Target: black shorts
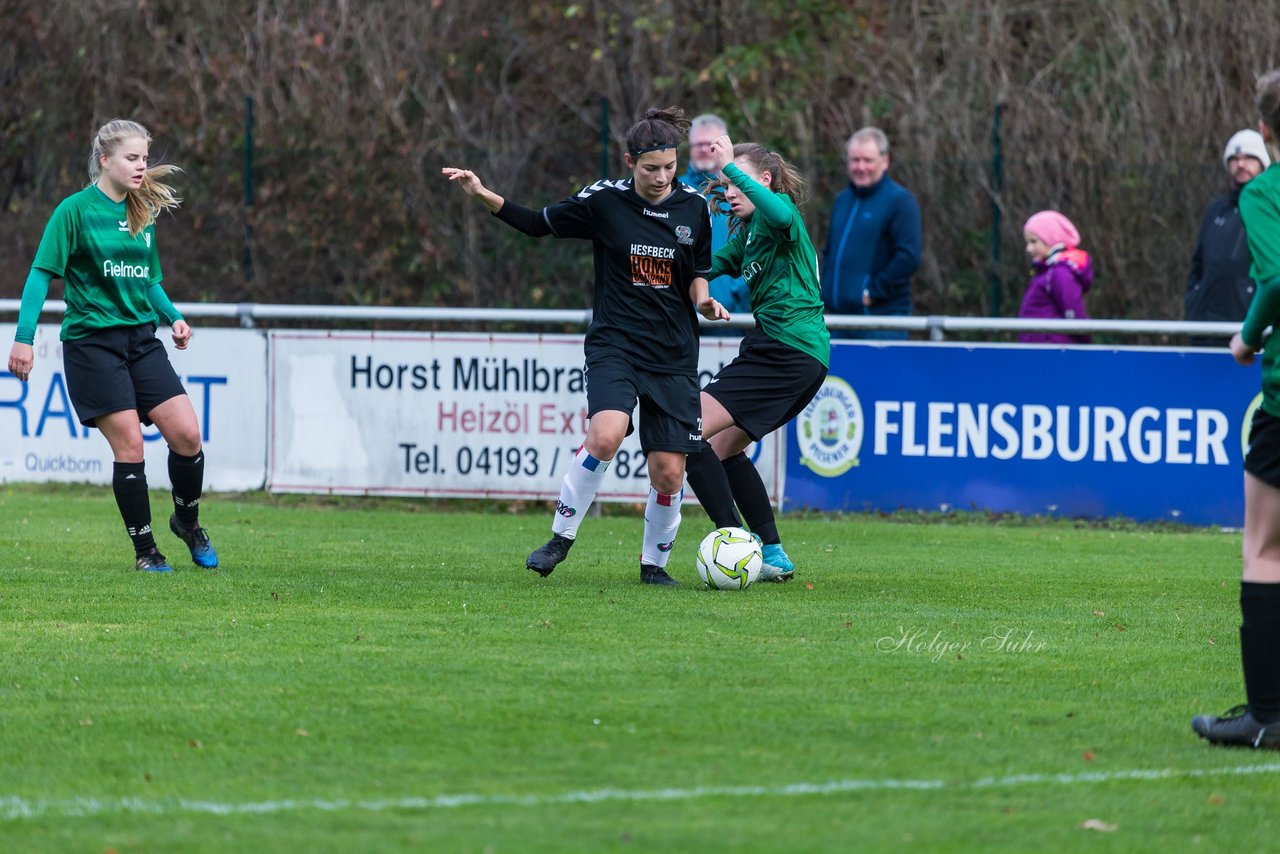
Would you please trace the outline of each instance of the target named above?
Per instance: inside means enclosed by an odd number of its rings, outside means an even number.
[[[1280,420],[1259,408],[1253,414],[1244,465],[1246,471],[1274,488],[1280,489]]]
[[[721,370],[703,389],[727,410],[736,423],[753,441],[757,441],[795,418],[808,404],[821,387],[829,370],[812,356],[771,338],[757,328],[750,331],[743,339],[738,356]]]
[[[162,403],[186,392],[170,363],[163,344],[155,335],[155,325],[147,324],[142,326],[118,327],[101,330],[83,338],[63,341],[63,361],[69,396],[81,423],[92,427],[97,417],[122,410],[136,409],[141,423],[150,425],[149,412]]]
[[[587,357],[588,417],[607,409],[632,413],[638,402],[640,406],[640,422],[639,427],[641,448],[647,454],[654,451],[668,451],[686,454],[696,450],[701,440],[701,424],[700,405],[696,376],[658,373],[637,368],[616,355]],[[635,430],[633,421],[628,425],[627,436]]]

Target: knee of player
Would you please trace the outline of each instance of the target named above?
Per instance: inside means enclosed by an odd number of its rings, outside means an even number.
[[[665,494],[674,494],[682,488],[684,480],[685,466],[685,458],[683,454],[664,452],[655,452],[648,455],[647,460],[651,484],[656,491]]]
[[[194,456],[201,451],[201,439],[198,426],[182,428],[164,435],[167,444],[173,452],[183,456]]]
[[[608,461],[614,458],[625,436],[625,431],[615,431],[603,430],[590,430],[583,444],[587,452],[597,459]]]

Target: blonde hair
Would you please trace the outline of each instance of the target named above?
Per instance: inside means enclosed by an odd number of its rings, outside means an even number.
[[[174,188],[156,179],[182,171],[178,166],[164,164],[146,169],[140,188],[126,192],[126,206],[127,220],[130,234],[135,237],[156,220],[161,211],[178,207],[183,200],[177,196]],[[95,184],[102,172],[101,157],[111,157],[123,140],[138,137],[150,144],[151,136],[144,126],[132,121],[117,119],[105,123],[94,136],[88,167],[89,181]]]

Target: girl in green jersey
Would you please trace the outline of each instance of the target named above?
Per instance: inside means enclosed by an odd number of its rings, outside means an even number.
[[[36,323],[52,278],[63,278],[67,306],[61,333],[67,389],[81,423],[100,429],[114,455],[113,486],[118,505],[135,550],[136,569],[164,573],[172,569],[154,541],[144,465],[142,424],[155,424],[170,447],[169,468],[174,507],[169,526],[189,549],[194,563],[206,567],[218,566],[217,556],[197,518],[205,465],[200,430],[190,401],[154,331],[158,319],[171,324],[175,346],[185,350],[193,332],[164,292],[153,224],[158,214],[181,203],[172,188],[156,180],[179,170],[171,165],[148,168],[150,134],[136,122],[115,119],[101,127],[93,139],[88,186],[59,203],[47,225],[23,291],[17,331],[8,362],[9,371],[25,383],[33,369]]]
[[[768,494],[759,473],[744,452],[748,445],[785,425],[807,406],[824,382],[829,365],[830,341],[823,314],[816,255],[797,205],[805,196],[805,184],[798,172],[779,155],[758,144],[733,145],[726,134],[712,142],[712,154],[721,178],[711,189],[717,210],[729,209],[731,237],[726,245],[714,255],[709,280],[724,274],[743,277],[749,288],[752,311],[757,325],[744,337],[738,356],[701,390],[703,440],[699,451],[688,455],[688,481],[716,527],[740,526],[735,503],[763,545],[762,580],[786,581],[794,574],[794,564],[783,549]]]
[[[1264,343],[1263,330],[1280,324],[1280,164],[1275,163],[1247,184],[1240,195],[1239,208],[1252,259],[1251,276],[1259,285],[1241,329],[1230,341],[1230,352],[1241,365],[1251,365],[1258,351],[1263,351],[1262,403],[1252,419],[1244,465],[1245,512],[1242,557],[1240,645],[1246,702],[1221,716],[1200,715],[1191,720],[1194,731],[1213,744],[1280,749],[1280,338],[1274,333]],[[1261,115],[1260,130],[1272,150],[1280,136],[1280,68],[1259,79],[1256,102]]]

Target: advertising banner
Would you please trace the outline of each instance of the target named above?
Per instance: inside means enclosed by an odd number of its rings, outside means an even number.
[[[987,510],[1076,517],[1126,516],[1136,519],[1240,526],[1243,518],[1242,461],[1248,421],[1260,399],[1260,369],[1238,367],[1227,351],[1088,347],[1060,348],[1002,345],[920,344],[888,346],[839,341],[833,345],[831,372],[825,386],[795,422],[787,458],[785,507],[830,510]]]
[[[274,491],[533,499],[556,499],[570,458],[585,438],[587,412],[582,335],[275,331],[270,334],[268,488]],[[648,497],[648,471],[637,433],[627,437],[609,469],[600,500],[642,502]],[[772,499],[777,502],[782,488],[783,456],[776,440],[771,437],[752,449]],[[738,338],[704,338],[700,357],[701,383],[737,354]]]
[[[173,349],[170,331],[163,327],[158,335],[167,347],[170,361],[186,389],[202,431],[202,440],[207,456],[205,488],[210,491],[256,490],[263,486],[265,468],[266,400],[266,340],[264,332],[234,329],[196,329],[187,351]],[[81,426],[71,403],[64,375],[59,325],[37,326],[34,369],[28,383],[23,383],[5,370],[0,370],[0,481],[112,483],[113,456],[107,441],[95,430]],[[151,488],[168,488],[167,447],[157,429],[143,426],[144,450],[148,483]],[[13,341],[15,326],[0,324],[0,340]]]

